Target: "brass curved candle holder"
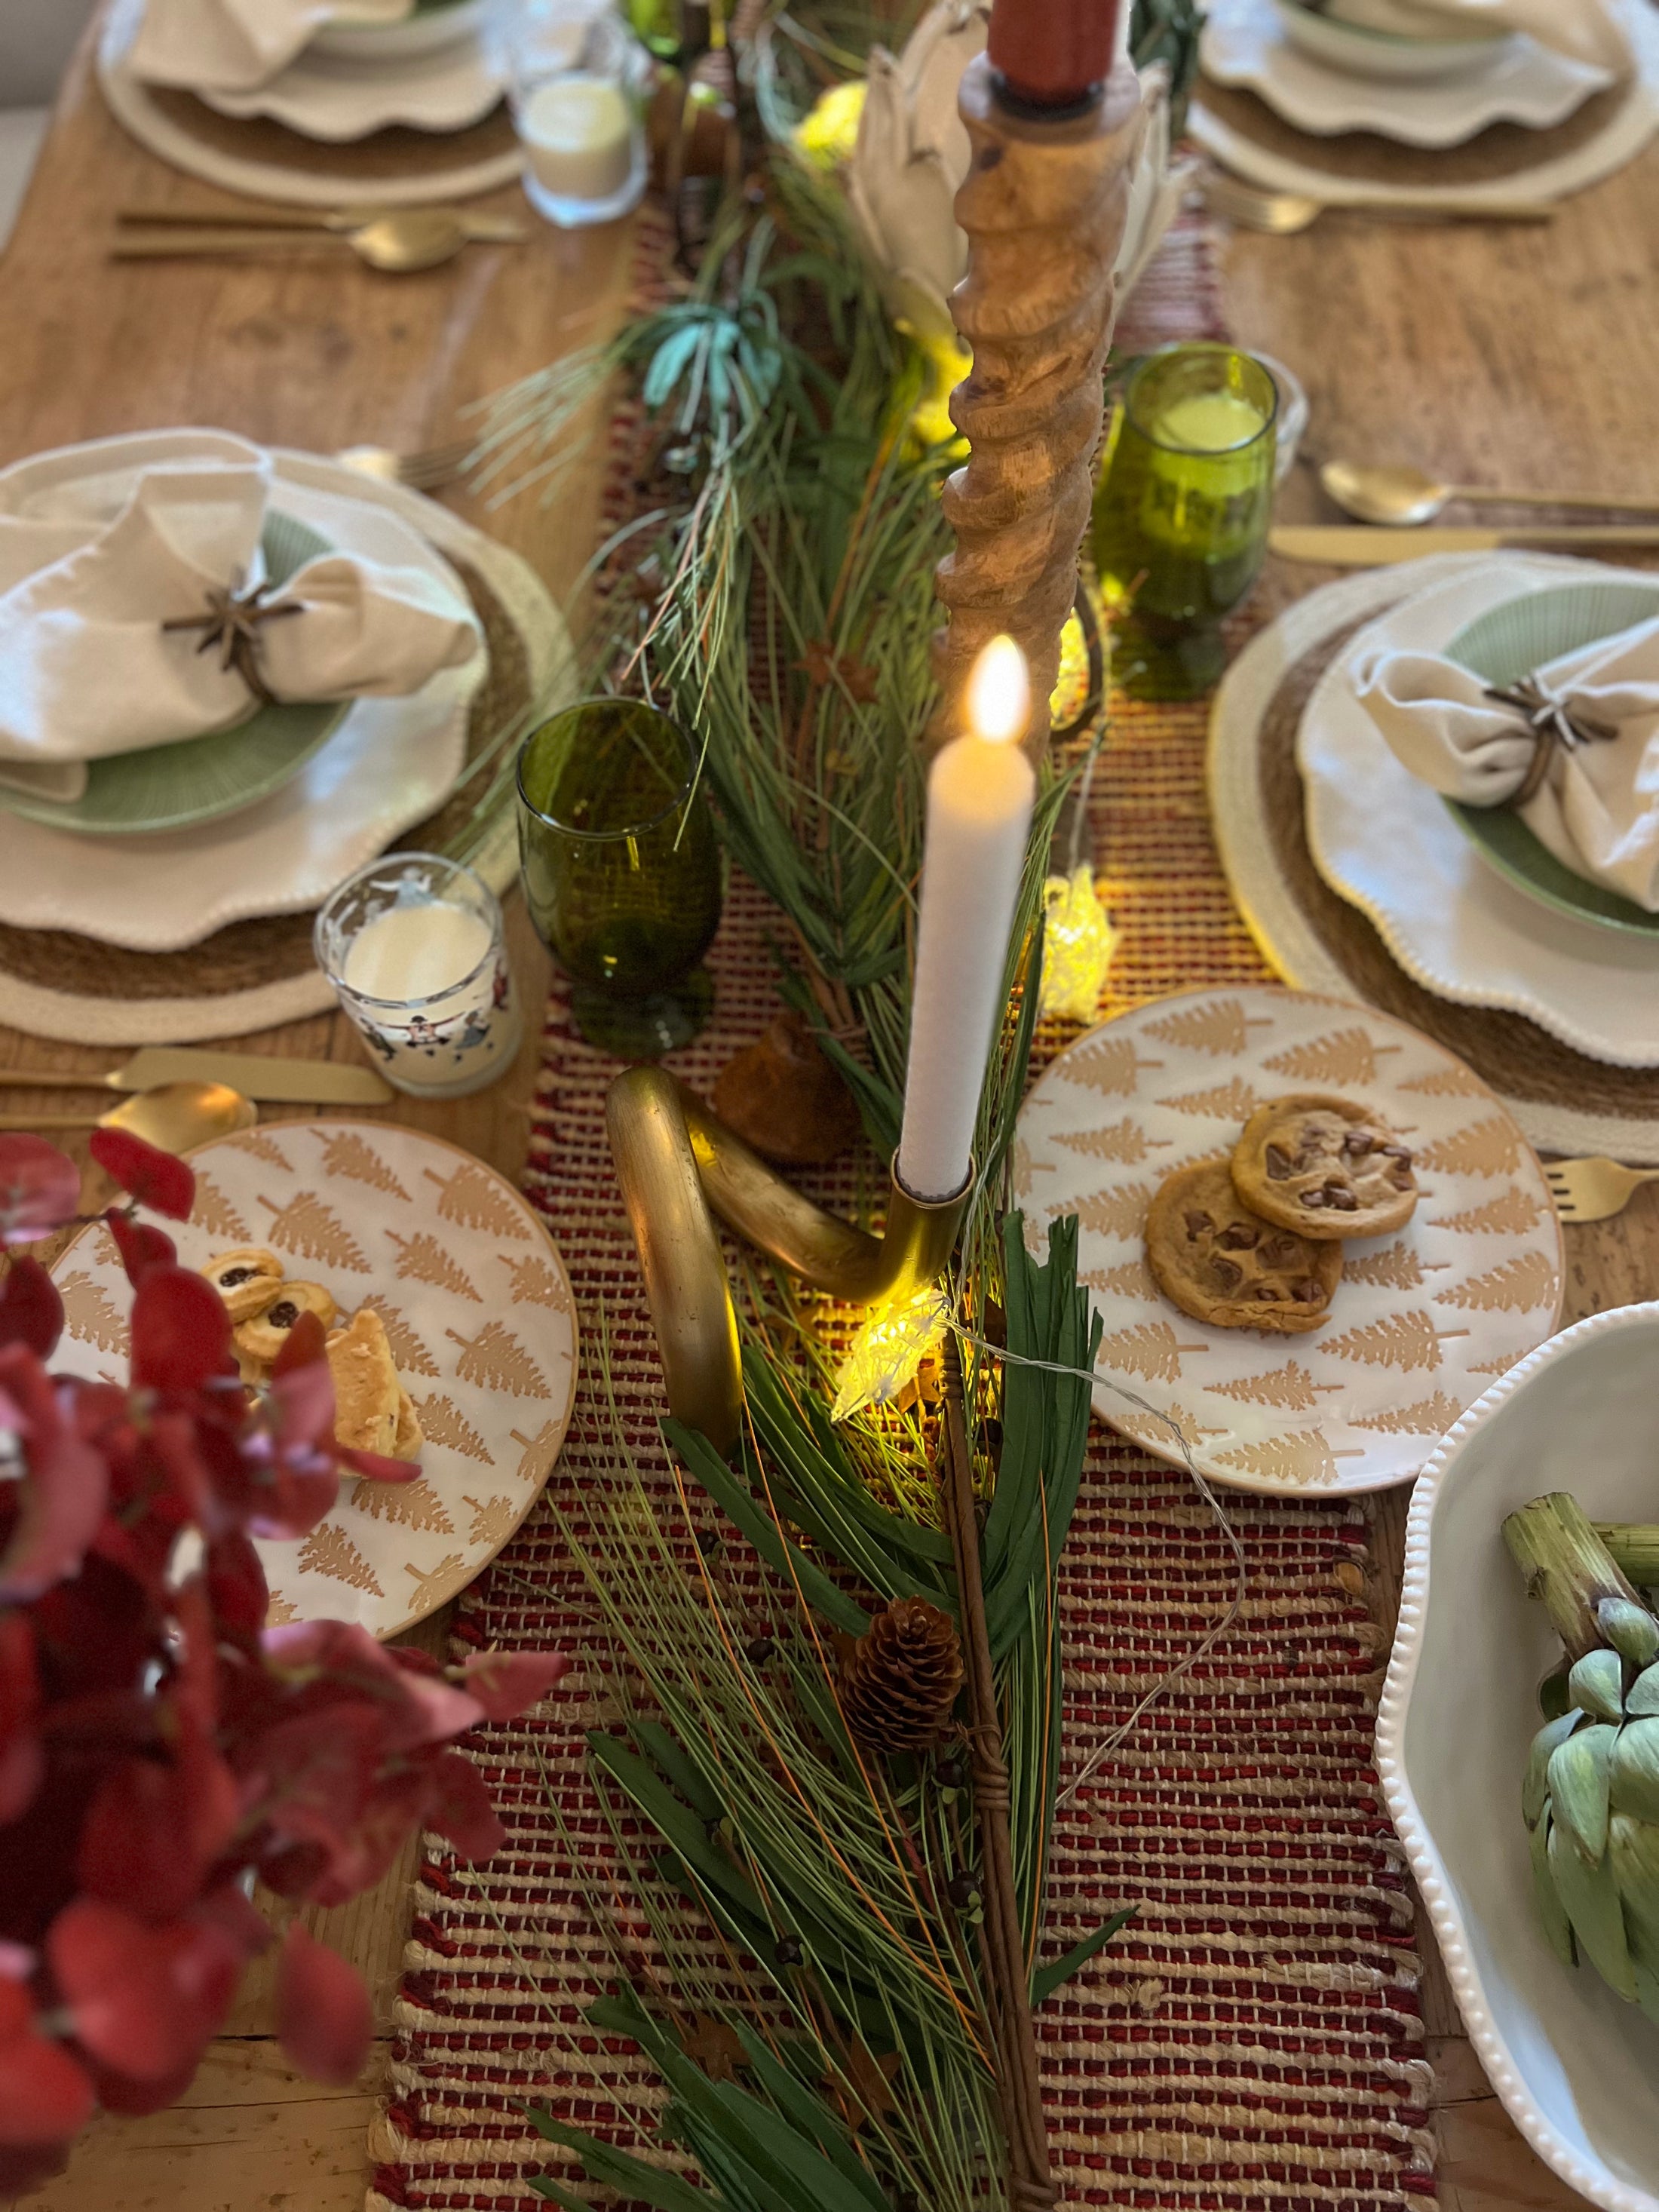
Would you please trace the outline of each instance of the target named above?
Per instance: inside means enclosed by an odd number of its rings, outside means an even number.
[[[672,1413],[725,1452],[740,1433],[743,1394],[736,1318],[714,1218],[824,1293],[850,1304],[902,1300],[936,1279],[950,1261],[973,1183],[943,1201],[920,1200],[894,1176],[885,1231],[877,1238],[804,1198],[688,1090],[659,1066],[641,1065],[617,1078],[607,1097],[607,1125],[612,1152],[641,1264]]]

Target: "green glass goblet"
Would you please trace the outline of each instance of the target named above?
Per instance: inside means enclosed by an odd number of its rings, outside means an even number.
[[[1273,492],[1278,388],[1264,364],[1224,344],[1184,343],[1146,357],[1132,370],[1116,407],[1094,512],[1094,556],[1107,602],[1122,609],[1115,647],[1114,677],[1132,696],[1152,699],[1193,698],[1217,681],[1225,663],[1221,621],[1248,596],[1265,556]]]
[[[715,933],[722,906],[721,860],[709,807],[696,783],[697,757],[688,737],[669,718],[638,701],[599,697],[564,708],[531,733],[520,750],[517,770],[522,875],[528,909],[542,939],[573,984],[572,1012],[585,1040],[623,1059],[652,1059],[689,1041],[703,1027],[714,1006],[714,982],[698,965]]]

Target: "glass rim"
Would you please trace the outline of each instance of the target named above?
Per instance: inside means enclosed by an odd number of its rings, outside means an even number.
[[[1249,350],[1221,340],[1176,340],[1143,356],[1134,368],[1123,389],[1123,406],[1139,436],[1160,451],[1196,459],[1231,457],[1248,451],[1276,426],[1282,399],[1277,379],[1265,363]],[[1142,379],[1151,370],[1180,355],[1224,356],[1251,363],[1266,380],[1272,401],[1259,428],[1249,437],[1224,447],[1194,447],[1161,437],[1140,418],[1134,404]]]
[[[514,770],[515,790],[520,805],[532,817],[561,836],[595,845],[645,834],[660,826],[676,811],[685,808],[696,785],[700,764],[697,749],[686,730],[672,716],[646,700],[624,698],[613,695],[592,695],[556,710],[526,734],[520,748]],[[552,723],[589,708],[621,706],[642,710],[673,732],[685,750],[686,772],[678,791],[654,814],[639,821],[603,830],[582,830],[537,806],[526,792],[523,773],[525,761],[531,746]]]
[[[349,993],[353,1000],[365,1006],[394,1009],[434,1006],[471,987],[499,959],[505,943],[504,920],[499,898],[473,868],[447,855],[412,849],[385,853],[360,868],[338,886],[319,911],[313,926],[313,947],[318,965],[337,991]],[[336,904],[363,879],[391,862],[430,861],[470,880],[493,911],[489,945],[473,969],[453,984],[416,998],[380,999],[348,983],[343,972],[337,973],[324,954],[322,932]]]

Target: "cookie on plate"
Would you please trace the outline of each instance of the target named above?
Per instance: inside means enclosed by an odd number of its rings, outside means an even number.
[[[1294,1093],[1260,1107],[1248,1121],[1232,1156],[1231,1176],[1240,1195],[1261,1218],[1316,1241],[1366,1237],[1397,1231],[1410,1218],[1419,1195],[1410,1151],[1374,1111],[1340,1097]]]
[[[410,1455],[395,1450],[400,1432],[407,1425],[403,1413],[404,1391],[381,1320],[373,1310],[364,1307],[355,1315],[349,1326],[329,1338],[326,1348],[336,1394],[335,1436],[340,1444],[386,1457]]]
[[[256,1318],[274,1304],[280,1294],[283,1275],[283,1262],[270,1251],[260,1248],[241,1248],[215,1255],[200,1271],[219,1292],[234,1326]]]
[[[267,1366],[277,1358],[302,1312],[314,1313],[325,1330],[332,1328],[339,1315],[336,1300],[325,1287],[310,1282],[284,1280],[279,1286],[279,1295],[258,1316],[238,1327],[234,1333],[234,1347],[244,1362]]]
[[[1224,1158],[1177,1168],[1163,1182],[1152,1201],[1146,1221],[1147,1256],[1153,1275],[1165,1296],[1192,1317],[1224,1328],[1250,1328],[1274,1334],[1304,1334],[1322,1324],[1341,1273],[1341,1247],[1332,1242],[1317,1243],[1264,1219],[1242,1200]]]

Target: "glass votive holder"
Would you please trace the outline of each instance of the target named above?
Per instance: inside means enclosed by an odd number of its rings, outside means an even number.
[[[607,222],[627,214],[642,197],[648,169],[643,108],[650,59],[606,0],[520,0],[504,23],[510,106],[525,158],[524,189],[532,204],[551,222],[567,229]]]
[[[317,959],[388,1083],[413,1097],[452,1097],[470,1095],[495,1081],[514,1064],[522,1036],[499,902],[477,873],[438,855],[404,851],[386,854],[359,871],[337,890],[318,915],[313,940]]]
[[[714,1003],[713,981],[699,964],[715,933],[724,898],[721,859],[710,809],[697,783],[697,755],[688,736],[669,718],[639,701],[597,697],[562,710],[528,736],[517,764],[523,886],[530,915],[544,943],[573,985],[572,1012],[586,1040],[623,1059],[651,1059],[689,1041],[704,1026]]]
[[[1097,568],[1108,605],[1119,613],[1114,650],[1114,677],[1132,696],[1152,699],[1192,698],[1218,681],[1225,662],[1221,622],[1249,594],[1265,558],[1273,495],[1279,388],[1265,364],[1223,343],[1179,344],[1144,358],[1130,374],[1115,410],[1095,505],[1093,541]]]

